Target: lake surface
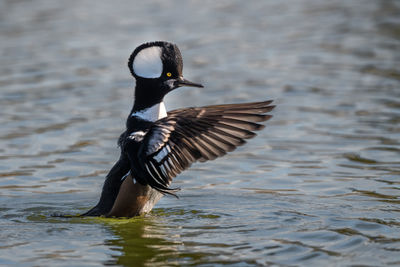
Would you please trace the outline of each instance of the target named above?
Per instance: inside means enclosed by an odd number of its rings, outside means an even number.
[[[312,0],[262,1],[19,1],[2,0],[0,7],[0,265],[37,266],[92,266],[107,265],[130,266],[369,266],[400,265],[400,2],[387,0],[323,1]],[[134,84],[126,65],[128,57],[134,48],[141,43],[161,39],[178,43],[184,58],[185,78],[205,84],[203,89],[183,88],[171,93],[165,100],[168,110],[180,107],[274,99],[277,106],[266,128],[244,146],[217,161],[194,165],[175,179],[173,185],[181,187],[178,199],[165,196],[147,216],[129,219],[79,218],[53,218],[52,213],[78,214],[87,210],[97,203],[105,175],[118,157],[117,138],[124,129],[125,120],[131,108]]]

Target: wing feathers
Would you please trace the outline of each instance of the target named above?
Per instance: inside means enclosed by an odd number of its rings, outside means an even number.
[[[246,139],[253,138],[256,134],[252,131],[257,131],[266,127],[261,123],[268,120],[273,116],[266,114],[275,107],[271,105],[272,101],[207,106],[206,107],[180,109],[169,112],[168,116],[155,122],[146,134],[135,158],[140,165],[131,163],[132,166],[141,166],[141,171],[131,170],[139,177],[138,181],[147,183],[154,188],[163,193],[173,194],[176,190],[168,187],[173,178],[186,169],[194,162],[212,160],[222,156],[244,144]]]
[[[261,122],[262,122],[269,119],[270,115],[253,114],[245,113],[223,113],[223,118],[227,118],[236,119],[244,121]]]

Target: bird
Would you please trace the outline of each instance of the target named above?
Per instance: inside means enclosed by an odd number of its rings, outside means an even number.
[[[155,41],[141,44],[131,54],[128,61],[128,68],[136,81],[133,106],[127,118],[125,131],[120,135],[118,142],[121,152],[118,160],[108,173],[104,182],[100,199],[97,205],[80,216],[131,217],[148,213],[163,195],[177,195],[178,188],[171,188],[171,182],[176,176],[196,162],[203,162],[218,158],[246,143],[246,139],[256,137],[255,131],[259,131],[266,126],[260,123],[269,120],[272,116],[269,112],[275,107],[272,100],[244,103],[212,105],[200,107],[190,107],[167,111],[164,102],[164,97],[172,91],[183,86],[203,88],[202,84],[192,82],[182,77],[183,61],[181,53],[177,45],[166,41]]]

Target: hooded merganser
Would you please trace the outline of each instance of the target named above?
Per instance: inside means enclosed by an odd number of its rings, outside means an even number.
[[[121,149],[120,158],[107,175],[99,202],[95,207],[81,215],[86,216],[101,216],[130,217],[149,212],[157,201],[165,194],[175,194],[178,189],[169,188],[172,179],[196,161],[204,162],[224,155],[239,146],[244,144],[245,140],[255,136],[254,131],[263,129],[264,125],[258,123],[269,119],[273,116],[265,114],[274,108],[269,101],[184,108],[167,112],[163,100],[166,94],[181,86],[204,87],[200,84],[191,82],[183,78],[182,73],[183,63],[181,53],[176,45],[168,42],[159,41],[142,44],[134,50],[129,59],[128,66],[136,81],[135,96],[134,104],[126,123],[126,130],[121,135],[118,142]]]

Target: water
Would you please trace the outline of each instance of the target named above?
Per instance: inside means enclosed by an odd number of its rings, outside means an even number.
[[[295,0],[281,1],[146,1],[28,1],[4,1],[0,6],[0,265],[37,266],[93,266],[104,265],[137,266],[196,265],[203,266],[324,265],[359,266],[400,265],[400,37],[400,5],[398,1]],[[87,210],[97,202],[104,177],[118,156],[116,142],[132,104],[133,84],[126,64],[129,54],[139,43],[160,39],[169,40],[178,44],[184,56],[184,73],[187,78],[205,85],[204,89],[182,88],[166,97],[167,108],[271,99],[278,105],[267,128],[245,146],[221,159],[203,164],[197,164],[174,180],[174,185],[182,188],[179,199],[164,197],[149,216],[125,220],[93,218],[54,218],[49,215],[55,212],[76,214]]]

